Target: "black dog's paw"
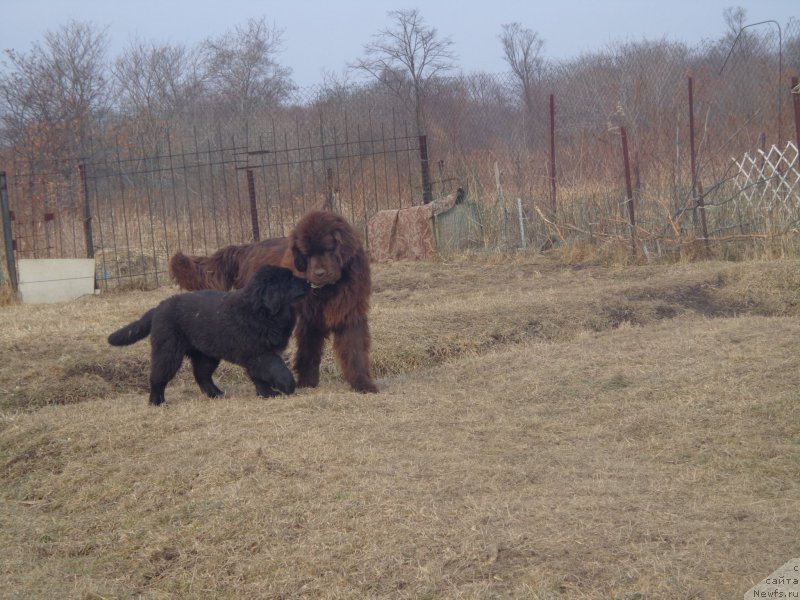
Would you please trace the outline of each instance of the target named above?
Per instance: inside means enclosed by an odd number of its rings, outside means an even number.
[[[216,398],[221,397],[225,395],[223,391],[216,386],[213,382],[203,382],[200,386],[203,393],[210,398]]]
[[[151,393],[149,399],[149,404],[155,406],[159,406],[165,402],[165,398],[163,393]]]
[[[274,397],[280,395],[280,392],[272,388],[263,386],[257,388],[256,392],[259,397],[263,397],[268,398]]]
[[[259,397],[273,397],[281,395],[289,395],[294,393],[296,387],[293,377],[289,380],[283,381],[272,381],[268,383],[266,382],[260,381],[256,383],[256,392]]]
[[[290,395],[294,393],[296,389],[297,385],[294,378],[288,370],[285,377],[276,378],[273,384],[278,391],[283,394]]]

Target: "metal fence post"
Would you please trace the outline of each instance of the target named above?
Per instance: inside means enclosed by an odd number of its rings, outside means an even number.
[[[522,202],[521,198],[517,198],[517,205],[520,239],[521,246],[524,250],[527,246],[524,222],[524,216],[523,211]]]
[[[419,142],[420,162],[423,191],[423,203],[426,204],[432,202],[432,194],[430,173],[427,144],[427,136],[422,134],[419,138]]]
[[[637,249],[635,213],[631,176],[630,163],[626,130],[624,126],[620,128],[624,167],[624,172],[626,188],[627,205],[631,231],[631,243],[634,254]]]
[[[555,135],[554,131],[555,127],[555,113],[554,94],[550,94],[549,100],[550,110],[550,174],[551,196],[551,204],[554,221],[555,220],[557,211],[557,190],[556,167],[556,156]]]
[[[796,141],[798,152],[800,152],[800,83],[797,77],[792,77],[791,82],[791,91],[793,104],[795,127]]]
[[[688,82],[689,116],[690,138],[690,153],[692,177],[692,195],[696,206],[699,210],[701,219],[701,228],[706,247],[708,249],[709,242],[703,194],[698,192],[698,185],[699,187],[695,143],[694,105],[693,92],[693,78],[689,75]]]
[[[12,235],[11,218],[7,190],[7,181],[6,172],[0,172],[0,214],[3,224],[3,234],[5,245],[6,261],[8,272],[10,282],[14,291],[18,291],[18,285]]]
[[[254,241],[260,241],[260,231],[258,219],[258,213],[255,188],[254,174],[252,169],[247,169],[246,174],[251,220],[252,232]]]
[[[95,258],[93,241],[92,218],[92,214],[86,170],[84,164],[79,164],[79,173],[82,186],[84,205],[84,230],[87,258]]]

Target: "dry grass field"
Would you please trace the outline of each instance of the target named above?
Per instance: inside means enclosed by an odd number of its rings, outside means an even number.
[[[496,599],[500,598],[737,599],[750,587],[800,551],[800,260],[576,268],[533,257],[375,266],[372,318],[375,364],[381,393],[367,397],[349,392],[327,356],[321,387],[281,399],[259,399],[239,368],[224,364],[217,376],[226,398],[203,398],[185,365],[160,408],[147,406],[148,344],[111,349],[104,337],[176,289],[92,296],[63,306],[2,306],[0,334],[0,596],[5,598]]]

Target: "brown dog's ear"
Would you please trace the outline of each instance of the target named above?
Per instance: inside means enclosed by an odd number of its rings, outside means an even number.
[[[342,267],[348,264],[353,259],[358,243],[349,232],[345,230],[338,229],[334,231],[333,236],[336,241],[336,253],[339,259],[340,264]]]
[[[298,272],[305,273],[308,267],[307,260],[306,256],[299,250],[296,244],[296,241],[293,241],[292,246],[292,250],[294,262],[295,267]]]

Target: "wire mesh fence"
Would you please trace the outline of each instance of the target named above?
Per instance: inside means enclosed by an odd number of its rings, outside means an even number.
[[[676,253],[700,246],[731,257],[769,245],[770,251],[798,252],[798,184],[787,184],[787,174],[797,170],[797,148],[800,124],[800,88],[791,86],[800,64],[800,25],[795,19],[782,27],[767,23],[694,48],[667,41],[629,43],[541,69],[533,87],[525,90],[513,74],[477,74],[437,79],[423,101],[424,123],[419,121],[414,103],[377,82],[354,85],[339,84],[292,90],[277,104],[238,112],[206,95],[162,112],[115,111],[93,124],[81,141],[81,157],[66,155],[63,148],[75,146],[30,135],[2,154],[0,169],[7,173],[13,253],[20,257],[96,257],[100,286],[155,285],[166,281],[166,260],[176,250],[203,255],[223,245],[285,235],[306,209],[324,206],[342,213],[366,234],[367,221],[378,211],[422,204],[427,180],[435,197],[463,188],[472,207],[465,232],[470,246],[543,248],[577,241],[591,246],[635,242],[647,255]],[[749,169],[757,179],[743,184],[743,171]],[[626,132],[627,160],[622,147],[622,131]]]
[[[286,130],[269,129],[269,137],[245,135],[241,142],[234,136],[201,137],[196,129],[188,137],[165,132],[161,152],[130,154],[131,147],[118,143],[93,154],[93,160],[65,161],[50,171],[12,171],[9,181],[14,252],[19,258],[95,257],[99,282],[102,287],[125,285],[144,286],[164,284],[169,257],[178,249],[191,254],[207,254],[222,246],[286,235],[298,218],[312,207],[325,207],[342,213],[364,232],[369,216],[384,208],[410,206],[419,194],[418,137],[410,135],[408,126],[378,133],[356,129],[355,135],[329,130],[323,120],[319,130],[300,133],[296,122],[291,138]]]

